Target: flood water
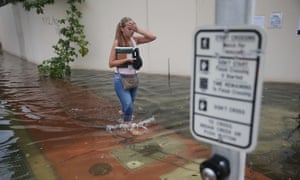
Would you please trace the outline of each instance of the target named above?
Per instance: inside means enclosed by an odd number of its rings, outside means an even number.
[[[80,157],[79,161],[84,161],[87,154],[81,153],[76,144],[80,144],[83,137],[87,139],[81,144],[91,148],[88,153],[96,152],[100,153],[104,146],[100,144],[89,146],[89,139],[95,140],[101,136],[108,139],[111,135],[105,131],[105,124],[115,123],[120,117],[118,112],[120,107],[113,88],[113,75],[111,71],[101,71],[73,70],[70,78],[63,80],[53,80],[39,77],[35,65],[5,53],[0,59],[0,179],[34,179],[38,176],[47,179],[58,179],[56,173],[72,174],[52,167],[58,164],[63,168],[70,162],[77,157],[64,157],[54,150],[64,148],[67,141],[73,143],[72,147],[77,150]],[[300,179],[300,127],[298,130],[300,107],[300,84],[284,83],[264,83],[261,117],[258,144],[255,151],[247,155],[247,166],[254,170],[259,172],[272,179],[285,180],[293,180]],[[192,139],[189,129],[189,111],[190,81],[189,77],[140,74],[141,82],[135,106],[135,119],[145,119],[154,117],[161,128],[169,130],[183,137]],[[79,175],[70,177],[69,179],[80,179]],[[115,147],[117,143],[105,142]],[[101,160],[106,158],[98,155]],[[69,148],[64,151],[71,151]]]

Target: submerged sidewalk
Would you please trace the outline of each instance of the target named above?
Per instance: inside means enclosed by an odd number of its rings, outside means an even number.
[[[15,131],[16,136],[20,136],[17,143],[25,157],[36,179],[81,179],[85,180],[102,179],[160,179],[164,180],[201,179],[199,172],[199,164],[210,156],[210,150],[208,146],[195,141],[187,134],[188,122],[180,119],[173,122],[176,117],[171,114],[164,114],[169,106],[149,107],[144,103],[152,97],[145,97],[144,93],[152,90],[145,87],[140,88],[135,123],[155,115],[156,123],[145,129],[141,129],[142,133],[136,136],[127,131],[119,130],[109,132],[104,128],[109,124],[116,124],[120,116],[118,112],[120,107],[113,94],[112,77],[109,73],[90,71],[77,71],[73,78],[66,80],[39,79],[35,65],[5,53],[1,58],[0,63],[1,88],[0,93],[1,100],[7,102],[5,106],[15,115],[11,118],[9,128]],[[188,94],[182,93],[180,87],[176,88],[176,81],[170,88],[165,81],[161,84],[152,79],[146,83],[154,82],[155,84],[148,86],[166,86],[166,89],[161,89],[162,92],[167,92],[182,96],[172,103],[175,111],[181,111],[182,105],[190,102],[180,102],[188,100]],[[269,179],[261,174],[247,168],[245,179],[252,179],[265,180]],[[87,80],[92,79],[93,73],[105,77],[98,81],[106,81],[100,86],[92,80],[88,84]],[[112,96],[103,95],[101,91],[108,91]],[[168,97],[162,97],[160,103],[164,103]],[[167,116],[169,120],[163,120]],[[169,122],[172,126],[166,126]]]

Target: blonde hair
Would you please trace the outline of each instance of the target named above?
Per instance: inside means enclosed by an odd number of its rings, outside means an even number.
[[[123,17],[118,24],[116,29],[115,40],[119,41],[118,42],[118,46],[127,47],[131,45],[129,44],[121,30],[121,28],[124,28],[125,27],[127,22],[131,21],[133,20],[129,17]]]

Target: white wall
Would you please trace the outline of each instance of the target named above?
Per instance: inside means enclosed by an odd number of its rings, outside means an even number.
[[[66,7],[64,3],[59,3],[54,8],[54,6],[47,8],[44,15],[38,15],[33,11],[29,12],[24,10],[21,4],[13,5],[15,6],[9,5],[0,8],[0,40],[2,43],[5,50],[11,53],[25,58],[30,61],[38,64],[42,62],[42,61],[55,55],[52,46],[57,43],[58,37],[58,29],[55,25],[53,21],[54,17],[57,19],[64,16],[65,7]]]
[[[193,56],[193,34],[196,24],[196,6],[195,1],[173,0],[150,0],[149,3],[149,19],[150,29],[156,32],[158,38],[156,42],[152,43],[150,46],[150,51],[151,63],[149,63],[149,72],[160,73],[168,74],[168,61],[170,61],[170,67],[171,73],[182,74],[187,74],[190,70],[191,64]]]
[[[82,22],[85,26],[90,52],[84,59],[80,58],[71,66],[74,68],[108,70],[108,57],[114,36],[116,25],[123,16],[129,16],[133,18],[140,27],[152,31],[157,35],[157,40],[149,44],[141,46],[144,59],[144,66],[142,71],[148,73],[157,73],[164,74],[168,73],[168,59],[170,62],[171,74],[186,75],[190,75],[192,58],[193,58],[193,38],[196,27],[203,25],[214,25],[215,4],[215,0],[125,0],[88,0],[79,7],[83,12],[84,17]],[[265,81],[300,82],[300,77],[297,73],[300,66],[300,36],[295,35],[300,15],[300,0],[260,0],[256,2],[256,15],[265,17],[265,27],[268,37],[266,56],[265,75]],[[8,5],[0,8],[0,40],[3,44],[4,50],[23,57],[39,65],[44,60],[49,58],[55,56],[52,47],[58,41],[58,26],[57,19],[64,17],[64,9],[68,6],[59,0],[56,5],[46,7],[46,12],[42,15],[37,15],[34,11],[30,12],[24,11],[21,5],[15,6]],[[279,29],[273,29],[268,26],[269,17],[272,12],[283,12],[283,26]]]
[[[17,35],[15,19],[13,12],[12,5],[7,5],[5,6],[0,8],[0,41],[2,44],[2,48],[19,56],[21,55],[19,44],[18,36]]]
[[[265,29],[267,33],[268,37],[266,57],[265,70],[265,80],[268,81],[300,82],[300,76],[299,72],[300,68],[300,35],[296,35],[297,28],[300,18],[300,0],[257,0],[256,5],[256,15],[261,16],[265,16]],[[278,29],[270,28],[269,22],[271,13],[281,12],[283,16],[282,27]]]

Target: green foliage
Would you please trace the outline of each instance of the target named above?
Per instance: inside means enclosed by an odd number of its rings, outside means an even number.
[[[70,62],[74,62],[77,57],[78,59],[79,53],[83,58],[88,52],[88,42],[84,33],[84,25],[80,24],[80,20],[82,17],[82,13],[77,9],[76,3],[81,4],[85,0],[67,0],[69,7],[66,11],[66,18],[61,19],[57,22],[62,25],[62,27],[59,32],[61,36],[56,45],[52,46],[54,50],[58,57],[53,57],[47,60],[44,60],[42,64],[38,65],[38,70],[41,76],[49,76],[53,78],[63,78],[71,74],[71,69],[69,65]],[[25,0],[23,3],[25,9],[29,11],[32,8],[36,8],[36,11],[38,14],[43,13],[43,9],[46,4],[53,4],[55,0],[33,0],[27,1]]]
[[[15,4],[19,2],[23,2],[23,3],[27,0],[0,0],[0,7],[4,6],[8,4]]]
[[[54,4],[54,0],[21,0],[22,3],[23,1],[23,7],[28,11],[32,10],[31,9],[31,8],[35,8],[36,9],[36,13],[38,14],[42,14],[44,13],[43,9],[45,5],[50,4]]]

